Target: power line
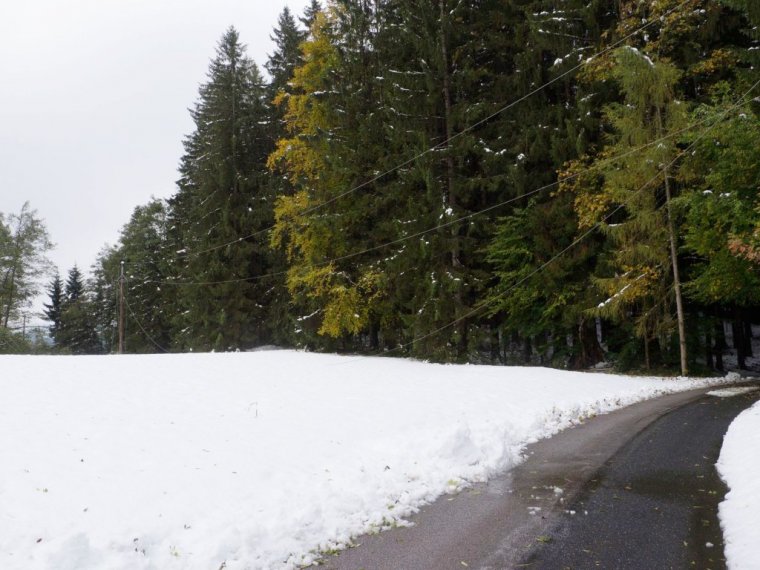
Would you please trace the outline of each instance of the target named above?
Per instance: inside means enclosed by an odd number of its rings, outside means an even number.
[[[660,21],[685,5],[692,0],[685,0],[661,15],[659,19],[652,19],[611,45],[534,89],[517,99],[503,106],[496,111],[460,131],[399,164],[376,175],[368,180],[357,185],[333,197],[304,210],[301,214],[306,215],[324,207],[363,188],[412,163],[432,152],[448,146],[450,142],[477,128],[564,78],[573,73],[592,60],[601,57],[610,52],[631,38],[645,30],[656,22]],[[237,238],[228,242],[197,251],[183,253],[184,258],[200,255],[239,243],[269,231],[274,228],[274,224],[242,237]]]
[[[321,261],[304,265],[305,269],[314,268],[349,259],[401,243],[478,216],[539,193],[599,169],[605,165],[630,156],[645,149],[680,135],[709,122],[709,117],[665,136],[615,156],[604,159],[586,169],[567,176],[528,192],[435,226],[403,237],[358,251]],[[253,276],[213,281],[181,281],[159,280],[147,280],[142,283],[164,284],[178,286],[209,286],[254,281],[265,278],[286,275],[289,271],[285,270]]]
[[[547,261],[525,276],[514,283],[497,297],[482,302],[470,311],[454,320],[428,333],[381,354],[387,354],[410,347],[414,344],[439,333],[477,314],[485,308],[504,297],[526,281],[542,271],[590,235],[622,209],[635,197],[687,154],[701,140],[726,116],[731,112],[737,109],[755,88],[760,84],[759,80],[733,105],[724,111],[714,123],[707,128],[669,163],[661,168],[653,177],[648,180],[610,213],[578,237],[569,245]]]
[[[156,342],[154,338],[146,331],[142,324],[133,311],[125,295],[123,299],[129,313],[139,328],[148,340],[161,351],[167,354],[169,351]]]
[[[510,293],[515,289],[545,269],[585,239],[626,206],[635,197],[655,181],[666,171],[677,163],[681,158],[689,153],[699,141],[706,137],[727,115],[741,106],[749,95],[760,85],[760,80],[751,86],[733,105],[721,113],[719,117],[715,120],[669,163],[661,168],[657,173],[643,184],[611,212],[584,232],[566,247],[525,276],[514,283],[496,297],[482,302],[463,315],[432,331],[389,350],[375,354],[377,355],[387,355],[408,348],[416,343],[435,335],[459,323],[476,315]],[[138,326],[152,343],[163,352],[169,352],[159,345],[145,330],[127,302],[127,307]],[[632,151],[619,156],[610,158],[609,160],[618,160],[624,156],[630,155]],[[668,137],[664,137],[644,146],[651,146]],[[691,126],[705,124],[706,120]],[[348,360],[340,364],[346,364],[355,360]],[[640,147],[633,150],[639,150],[644,147]]]

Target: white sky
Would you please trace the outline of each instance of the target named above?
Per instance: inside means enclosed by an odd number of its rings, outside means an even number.
[[[104,243],[115,243],[120,227],[128,221],[134,207],[147,201],[152,196],[167,197],[174,193],[183,136],[193,129],[187,109],[193,105],[219,38],[231,24],[238,29],[250,55],[262,69],[273,46],[269,36],[285,4],[299,17],[308,0],[0,0],[0,213],[18,212],[27,199],[45,221],[53,241],[57,244],[49,256],[64,275],[74,263],[87,271]]]

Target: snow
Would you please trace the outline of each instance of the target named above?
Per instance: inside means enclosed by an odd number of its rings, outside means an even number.
[[[598,308],[603,308],[611,303],[616,299],[622,296],[626,291],[632,285],[637,281],[645,277],[645,274],[642,274],[631,282],[627,284],[609,298],[603,301],[598,304]],[[611,227],[615,227],[614,223]]]
[[[734,387],[732,388],[726,388],[707,392],[707,396],[712,396],[724,398],[737,396],[753,392],[759,390],[760,388],[756,387]]]
[[[624,48],[635,54],[639,57],[643,59],[651,68],[654,68],[654,62],[646,55],[641,52],[635,47],[626,45]]]
[[[757,547],[758,535],[758,518],[760,514],[760,454],[760,402],[756,402],[753,406],[740,414],[731,424],[724,439],[717,467],[721,477],[725,482],[729,490],[719,508],[719,517],[724,536],[727,565],[730,570],[755,570],[760,568],[760,551]]]
[[[9,570],[289,569],[314,562],[318,553],[346,546],[358,534],[400,524],[421,505],[518,464],[525,445],[596,415],[658,394],[723,383],[722,379],[702,380],[644,378],[532,368],[438,365],[391,358],[344,357],[280,350],[242,353],[92,357],[0,356],[0,567]]]

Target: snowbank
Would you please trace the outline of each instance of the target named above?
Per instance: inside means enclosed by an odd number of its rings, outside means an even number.
[[[525,444],[548,436],[585,418],[660,394],[721,382],[628,377],[564,372],[546,369],[434,365],[397,359],[354,358],[283,351],[247,353],[103,357],[0,357],[0,568],[29,570],[130,569],[285,569],[313,562],[317,552],[348,545],[352,536],[396,523],[439,495],[515,465]]]
[[[760,537],[757,524],[760,513],[760,439],[760,402],[756,402],[754,406],[743,412],[732,422],[724,439],[717,467],[721,477],[730,489],[719,508],[719,516],[724,535],[727,564],[731,570],[757,570],[760,566],[760,551],[757,544]]]

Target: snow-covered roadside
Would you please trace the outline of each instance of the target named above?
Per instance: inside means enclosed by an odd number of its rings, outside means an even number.
[[[525,445],[593,415],[665,393],[720,383],[724,380],[680,380],[574,373],[538,368],[434,365],[398,359],[354,358],[286,351],[250,353],[106,357],[0,357],[0,567],[8,569],[249,569],[292,568],[314,561],[316,551],[346,546],[353,535],[399,523],[419,506],[447,492],[516,464]]]
[[[730,570],[756,570],[760,568],[760,551],[758,547],[760,532],[758,525],[760,521],[760,434],[760,401],[741,413],[731,424],[724,439],[717,467],[721,477],[727,485],[729,490],[719,508],[719,516],[724,537],[727,565]]]

